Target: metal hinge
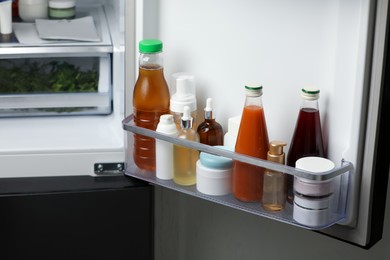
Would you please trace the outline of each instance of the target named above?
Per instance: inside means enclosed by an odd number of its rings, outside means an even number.
[[[95,163],[94,166],[94,172],[97,174],[123,174],[124,172],[124,163],[122,162],[118,162],[116,163]]]

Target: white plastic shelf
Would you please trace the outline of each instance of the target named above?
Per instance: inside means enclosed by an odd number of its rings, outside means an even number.
[[[278,221],[312,230],[321,230],[333,225],[345,219],[346,215],[346,204],[348,193],[349,181],[349,176],[353,170],[353,165],[349,162],[341,161],[341,165],[336,167],[332,170],[319,175],[306,171],[260,159],[217,148],[199,143],[168,136],[151,130],[135,126],[133,120],[133,114],[122,121],[123,127],[127,132],[127,140],[128,138],[126,157],[126,168],[125,175],[146,181],[152,184],[167,188],[196,197],[233,208]],[[330,214],[329,220],[326,224],[318,226],[312,226],[304,225],[295,221],[293,217],[293,205],[286,202],[285,208],[281,211],[277,212],[268,211],[263,209],[260,202],[243,202],[238,200],[231,194],[220,196],[214,196],[203,194],[197,190],[196,185],[188,186],[182,186],[177,184],[171,180],[163,180],[156,178],[155,172],[139,169],[134,163],[132,157],[132,142],[133,134],[139,134],[157,139],[163,140],[171,143],[200,151],[222,156],[235,160],[288,174],[308,180],[324,181],[339,177],[337,193],[338,202],[336,210]]]

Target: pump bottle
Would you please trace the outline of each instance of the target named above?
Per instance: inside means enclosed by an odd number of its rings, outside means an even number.
[[[267,169],[264,171],[263,186],[263,193],[262,206],[265,210],[272,211],[279,211],[284,209],[286,198],[286,176],[284,173]],[[277,163],[284,164],[285,162],[285,154],[283,151],[283,147],[287,145],[285,142],[279,141],[271,141],[269,146],[269,150],[267,154],[267,160]]]

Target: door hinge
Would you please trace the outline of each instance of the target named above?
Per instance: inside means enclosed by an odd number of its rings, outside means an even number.
[[[116,163],[95,163],[94,166],[94,170],[95,174],[123,174],[124,172],[124,163],[122,162],[118,162]]]

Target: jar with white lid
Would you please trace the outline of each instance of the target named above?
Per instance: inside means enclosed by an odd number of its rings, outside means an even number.
[[[50,20],[51,19],[71,19],[75,18],[76,14],[75,0],[49,0],[49,11],[48,11]]]
[[[48,0],[19,0],[18,5],[18,9],[19,17],[25,22],[35,22],[35,19],[44,19],[48,17]]]
[[[306,178],[294,177],[294,195],[293,218],[297,222],[310,227],[316,227],[325,226],[329,223],[334,207],[334,202],[335,198],[334,194],[335,180],[333,179],[321,181],[304,179]],[[313,157],[305,157],[296,161],[296,168],[310,172],[314,175],[322,175],[326,172],[330,171],[336,166],[333,162],[325,158],[311,156]]]

